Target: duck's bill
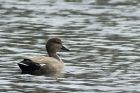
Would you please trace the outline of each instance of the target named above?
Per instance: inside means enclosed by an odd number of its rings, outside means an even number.
[[[65,51],[70,51],[70,50],[63,46],[62,47],[61,49]]]

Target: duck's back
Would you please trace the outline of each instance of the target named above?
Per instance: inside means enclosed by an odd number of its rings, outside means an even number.
[[[58,73],[62,71],[64,67],[64,65],[62,61],[60,59],[60,61],[52,57],[42,56],[35,56],[31,58],[32,61],[36,63],[39,63],[41,66],[41,72],[46,73]]]

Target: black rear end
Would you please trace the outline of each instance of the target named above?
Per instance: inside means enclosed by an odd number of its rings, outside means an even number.
[[[18,65],[20,68],[22,72],[22,74],[33,74],[35,70],[39,70],[41,66],[39,65],[41,64],[36,63],[29,59],[25,59],[19,63],[18,64]]]

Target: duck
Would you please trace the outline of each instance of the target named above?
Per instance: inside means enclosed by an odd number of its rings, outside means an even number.
[[[57,55],[57,52],[61,51],[59,50],[71,51],[68,48],[64,47],[60,38],[52,38],[48,40],[46,44],[46,50],[48,54],[48,56],[46,55],[40,56],[42,55],[31,57],[33,58],[25,58],[21,61],[18,63],[17,63],[20,69],[22,74],[27,74],[40,75],[45,74],[49,75],[50,74],[54,74],[61,73],[63,71],[64,67],[64,63],[61,58]]]

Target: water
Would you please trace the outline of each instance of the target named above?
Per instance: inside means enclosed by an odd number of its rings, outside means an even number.
[[[140,86],[139,82],[140,78],[140,58],[139,60],[140,52],[140,30],[139,32],[140,26],[140,0],[0,0],[0,86],[1,84],[0,91],[2,93],[140,93]],[[60,37],[65,45],[71,49],[71,52],[60,52],[59,54],[65,62],[65,69],[64,76],[57,78],[52,77],[48,76],[43,76],[25,75],[21,74],[17,64],[19,62],[25,57],[38,55],[42,55],[46,54],[45,47],[46,40],[51,37]]]

